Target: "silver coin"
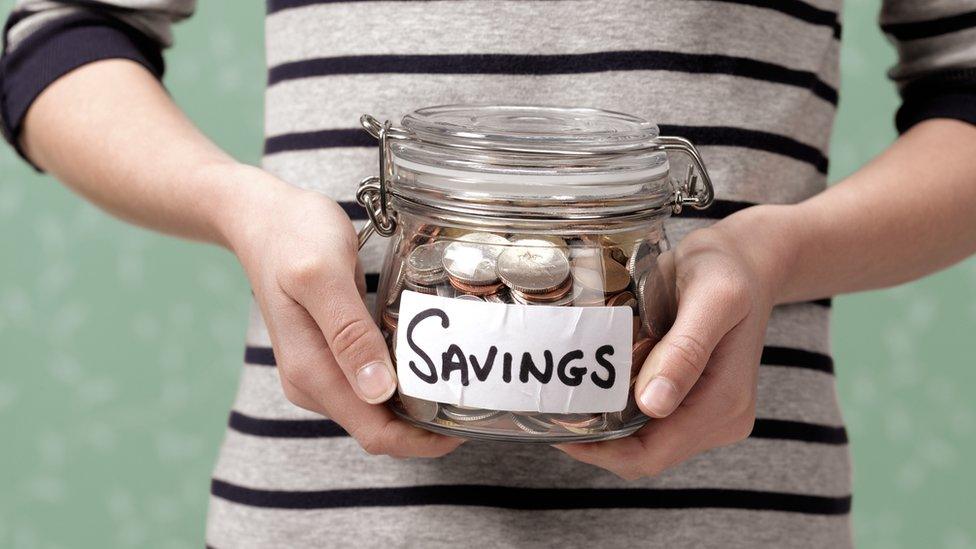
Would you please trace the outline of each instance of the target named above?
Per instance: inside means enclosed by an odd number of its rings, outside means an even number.
[[[499,291],[485,296],[485,301],[493,303],[507,304],[511,303],[509,291]]]
[[[639,280],[636,288],[637,292],[636,299],[640,318],[648,334],[659,339],[663,338],[672,325],[676,312],[675,304],[664,280],[656,268],[643,274]]]
[[[404,274],[405,268],[403,262],[400,262],[398,266],[396,276],[387,296],[386,302],[388,306],[395,305],[404,286]]]
[[[445,404],[440,407],[440,412],[449,419],[453,420],[460,423],[466,423],[484,421],[490,420],[502,415],[503,411],[464,407]]]
[[[441,271],[443,268],[443,261],[444,251],[449,243],[445,241],[422,244],[413,249],[408,257],[407,262],[410,273],[422,275]]]
[[[499,256],[497,264],[498,275],[505,284],[514,290],[526,293],[546,293],[560,286],[570,275],[570,265],[565,253],[555,245],[545,240],[531,239],[524,239],[516,241]]]
[[[549,433],[553,426],[542,418],[533,415],[512,413],[511,418],[512,422],[520,429],[529,433],[538,434]]]
[[[426,422],[431,422],[437,417],[440,407],[437,402],[411,397],[407,395],[400,394],[399,398],[403,408],[410,417],[416,420]]]
[[[485,302],[483,298],[475,295],[467,294],[456,295],[455,299],[468,301]]]
[[[404,283],[406,289],[429,295],[438,295],[438,290],[436,286],[430,286],[422,284],[418,284],[413,281],[407,278]]]
[[[498,257],[510,242],[503,237],[489,233],[469,233],[460,237],[445,248],[442,261],[443,269],[453,278],[463,283],[474,285],[489,285],[497,282],[496,263]]]

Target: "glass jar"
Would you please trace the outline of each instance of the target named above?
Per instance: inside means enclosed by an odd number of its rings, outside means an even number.
[[[433,431],[466,438],[549,443],[604,440],[629,435],[649,420],[639,410],[633,394],[636,375],[651,349],[669,328],[676,309],[664,221],[683,207],[706,208],[713,200],[712,186],[698,151],[686,139],[660,136],[656,125],[635,116],[593,109],[528,106],[452,105],[419,109],[405,116],[398,128],[365,115],[360,119],[365,129],[380,140],[380,176],[363,179],[356,197],[371,218],[360,234],[360,246],[374,233],[391,238],[378,287],[376,319],[386,338],[398,372],[399,387],[389,406],[404,420]],[[687,171],[683,180],[672,180],[668,151],[682,152]]]

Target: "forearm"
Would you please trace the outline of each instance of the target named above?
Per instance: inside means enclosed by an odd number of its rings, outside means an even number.
[[[35,163],[96,204],[124,220],[174,235],[226,245],[220,217],[228,208],[228,201],[239,191],[228,177],[213,177],[214,172],[234,167],[234,161],[196,129],[172,101],[155,78],[141,66],[127,60],[107,60],[86,65],[57,80],[40,95],[27,113],[21,142],[27,154]]]
[[[952,120],[934,119],[916,125],[879,156],[845,180],[797,205],[753,207],[722,222],[741,238],[757,239],[756,262],[763,265],[776,289],[773,293],[779,303],[802,301],[901,284],[947,267],[976,252],[976,126]]]

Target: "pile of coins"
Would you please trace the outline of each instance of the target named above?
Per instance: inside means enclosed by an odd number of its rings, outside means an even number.
[[[590,414],[555,414],[507,412],[443,404],[402,395],[398,397],[402,410],[414,421],[477,432],[522,430],[528,436],[557,434],[584,435],[617,429],[641,415],[632,394],[637,373],[656,342],[662,337],[673,317],[673,299],[657,268],[656,261],[662,250],[649,241],[640,241],[627,251],[608,236],[586,236],[567,240],[551,236],[502,235],[482,232],[446,236],[433,226],[422,226],[410,241],[400,243],[402,262],[392,270],[394,277],[381,314],[381,326],[394,357],[400,292],[405,289],[431,295],[467,300],[512,304],[556,306],[627,306],[634,311],[631,394],[627,407],[621,412]]]

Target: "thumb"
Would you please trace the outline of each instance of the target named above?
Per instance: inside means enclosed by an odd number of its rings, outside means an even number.
[[[342,276],[337,273],[324,282],[321,290],[312,292],[303,304],[319,326],[336,361],[357,394],[362,400],[373,404],[382,402],[390,398],[396,388],[396,376],[385,341],[378,327],[369,313],[361,296],[355,276]]]
[[[665,417],[671,414],[686,396],[702,374],[716,345],[745,315],[736,300],[728,299],[728,294],[716,292],[713,284],[705,280],[708,276],[702,275],[689,279],[679,298],[677,315],[671,328],[655,346],[642,367],[635,385],[638,405],[645,414],[652,417]]]

